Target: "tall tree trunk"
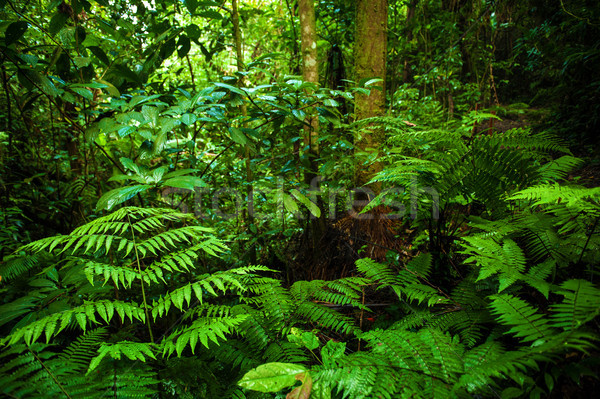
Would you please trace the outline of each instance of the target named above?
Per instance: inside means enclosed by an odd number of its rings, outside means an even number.
[[[407,5],[406,26],[406,42],[409,43],[413,40],[413,32],[411,28],[412,21],[415,15],[416,7],[418,3],[418,0],[413,0]],[[412,78],[411,69],[411,64],[408,60],[408,54],[405,56],[402,79],[403,77],[403,83],[407,83]]]
[[[357,93],[355,104],[355,120],[385,115],[385,88],[387,41],[387,26],[388,0],[357,0],[356,15],[355,72],[355,80],[359,82],[364,79],[373,78],[380,78],[384,80],[378,84],[382,89],[371,88],[370,95]],[[355,142],[357,152],[375,151],[384,139],[384,131],[380,128],[376,128],[369,132],[362,130],[360,138]],[[382,170],[381,162],[374,162],[367,168],[358,168],[356,179],[358,186],[363,186],[377,173]],[[368,187],[376,193],[380,192],[380,185],[375,184]]]
[[[316,84],[319,83],[316,34],[316,24],[314,4],[313,0],[298,0],[301,30],[302,73],[304,81]],[[316,164],[315,160],[319,153],[318,142],[319,130],[318,118],[313,112],[309,113],[307,124],[305,127],[306,132],[305,141],[305,145],[309,147],[310,171],[304,175],[308,183],[316,176]]]
[[[318,85],[319,81],[316,34],[316,24],[314,0],[298,0],[298,9],[300,18],[301,36],[302,70],[303,80]],[[308,149],[309,167],[304,174],[305,183],[312,187],[318,185],[317,171],[318,169],[317,158],[319,154],[319,123],[314,108],[307,111],[307,119],[304,127],[305,133],[304,144]],[[312,269],[308,270],[306,278],[319,278],[324,270],[322,252],[322,239],[326,231],[325,212],[321,212],[321,216],[315,219],[311,214],[306,230],[311,251],[312,261]],[[317,205],[323,210],[322,202],[317,198]]]
[[[247,196],[247,204],[248,204],[245,216],[248,225],[249,231],[253,231],[249,227],[255,224],[254,215],[254,198],[253,183],[254,177],[251,162],[251,154],[250,147],[246,144],[245,151],[246,182],[248,187]],[[245,68],[243,58],[241,31],[239,24],[239,17],[238,0],[232,0],[232,18],[234,42],[236,56],[237,70],[241,73]],[[257,260],[256,247],[248,248],[248,250],[250,263],[256,263]],[[245,102],[241,106],[241,112],[245,119],[247,115],[247,108]],[[238,83],[240,86],[244,86],[243,78],[240,78]]]

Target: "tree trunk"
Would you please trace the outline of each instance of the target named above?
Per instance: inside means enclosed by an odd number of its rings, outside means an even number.
[[[355,70],[355,80],[360,83],[363,79],[380,78],[384,80],[373,86],[380,86],[381,90],[371,87],[370,95],[358,93],[355,102],[355,116],[356,120],[379,116],[383,116],[385,112],[385,88],[387,41],[387,26],[388,0],[357,0],[356,17]],[[369,131],[363,130],[356,143],[356,152],[364,152],[377,151],[377,147],[384,141],[384,131],[380,127]],[[358,168],[356,179],[358,185],[363,186],[377,173],[382,170],[381,162],[374,162],[366,168]],[[380,190],[380,185],[374,184],[368,187],[377,194]]]
[[[298,0],[301,34],[302,72],[304,81],[319,85],[318,61],[317,57],[316,26],[314,0]],[[309,167],[304,173],[304,182],[312,187],[318,185],[317,173],[318,169],[317,158],[319,154],[319,121],[314,109],[308,109],[304,128],[305,132],[304,143],[308,149]],[[325,215],[323,211],[320,217],[316,219],[311,214],[307,226],[307,231],[312,258],[312,270],[308,270],[308,277],[312,278],[321,271],[322,265],[321,241],[326,231]],[[316,198],[318,206],[322,209],[322,201]]]
[[[250,147],[246,145],[244,154],[246,171],[246,181],[248,189],[247,193],[247,209],[244,214],[248,227],[249,231],[253,231],[249,227],[255,224],[254,215],[254,196],[253,183],[254,177],[251,162],[251,154]],[[236,53],[236,57],[237,71],[242,72],[245,68],[243,58],[241,31],[239,24],[239,13],[237,0],[232,0],[232,21],[233,27],[234,45]],[[253,264],[257,262],[256,246],[247,249],[249,256],[249,261]],[[245,102],[241,106],[241,112],[245,119],[247,115],[247,108]],[[243,78],[240,78],[237,85],[244,86],[244,82]]]
[[[418,3],[418,0],[413,0],[407,5],[406,28],[406,42],[409,43],[413,40],[413,32],[411,28],[413,17],[414,19],[416,7]],[[404,62],[403,73],[402,77],[403,79],[403,83],[408,83],[409,79],[412,79],[411,64],[408,60],[408,55],[407,53]]]
[[[304,81],[316,84],[320,83],[319,82],[316,35],[316,25],[314,4],[313,0],[298,0],[301,30],[302,73]],[[308,115],[307,124],[305,127],[306,132],[305,141],[305,145],[309,147],[310,171],[304,175],[309,184],[316,174],[316,164],[315,159],[318,155],[318,131],[319,127],[318,122],[318,118],[312,111]]]

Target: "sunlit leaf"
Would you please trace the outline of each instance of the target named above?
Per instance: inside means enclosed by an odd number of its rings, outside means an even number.
[[[104,194],[98,201],[96,208],[98,210],[110,210],[115,206],[124,202],[130,199],[139,193],[143,192],[147,190],[153,186],[147,185],[133,185],[135,186],[130,186],[114,189]]]
[[[274,362],[265,364],[251,370],[244,375],[238,384],[244,388],[261,392],[277,392],[287,387],[294,386],[297,380],[296,376],[306,371],[306,368],[302,365],[298,364]]]

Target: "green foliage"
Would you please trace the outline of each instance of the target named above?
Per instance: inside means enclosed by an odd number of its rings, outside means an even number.
[[[597,161],[575,157],[595,151],[591,143],[598,126],[598,8],[582,1],[536,4],[510,2],[390,1],[386,89],[388,116],[355,121],[353,111],[354,94],[370,95],[384,76],[352,82],[351,52],[356,38],[354,2],[327,0],[316,2],[321,85],[302,81],[298,21],[293,2],[239,2],[239,17],[229,4],[210,1],[38,2],[0,1],[0,223],[0,395],[18,398],[56,397],[207,398],[284,397],[310,399],[351,398],[540,397],[560,395],[597,374],[596,351],[600,294],[596,281],[600,249],[600,192],[595,180]],[[387,204],[401,219],[381,220],[386,239],[368,244],[391,249],[384,260],[358,259],[355,236],[345,241],[336,237],[348,224],[325,220],[351,201],[343,198],[358,172],[375,163],[383,167],[370,183],[384,190],[363,212]],[[360,153],[353,145],[380,127],[387,139]],[[331,280],[297,280],[314,268]],[[232,20],[239,19],[245,40],[235,43]],[[311,131],[318,136],[318,155],[307,145]],[[319,175],[319,191],[306,181]],[[247,59],[231,59],[238,48]]]

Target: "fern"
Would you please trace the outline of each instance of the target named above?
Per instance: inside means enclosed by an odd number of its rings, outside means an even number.
[[[521,299],[509,294],[493,295],[491,305],[494,313],[498,315],[500,322],[506,325],[513,326],[509,332],[514,333],[516,337],[522,337],[524,342],[542,340],[546,340],[555,333],[548,324],[548,320],[541,314],[536,312],[533,307]]]
[[[600,312],[600,290],[591,283],[585,280],[569,280],[562,283],[557,293],[564,296],[563,303],[552,305],[551,324],[555,327],[570,331],[576,330],[587,322],[594,319]]]
[[[137,320],[143,322],[145,321],[145,315],[143,309],[133,304],[117,301],[112,301],[104,300],[104,301],[88,303],[66,311],[56,313],[31,323],[24,327],[18,329],[3,339],[2,343],[11,345],[23,340],[29,345],[44,335],[47,342],[53,337],[68,327],[77,325],[85,332],[88,324],[99,324],[96,314],[106,323],[110,322],[113,318],[115,314],[119,315],[121,322]]]
[[[31,345],[21,344],[16,344],[0,353],[0,358],[4,363],[0,370],[0,384],[3,394],[13,397],[26,398],[53,397],[88,398],[98,398],[105,397],[107,391],[112,391],[120,397],[135,397],[140,393],[151,394],[154,390],[146,388],[142,391],[137,388],[150,386],[154,384],[153,373],[143,373],[139,370],[134,374],[124,369],[117,375],[95,373],[84,375],[93,358],[94,353],[108,334],[105,328],[100,328],[86,333],[75,340],[61,352],[52,351],[53,346],[37,343]],[[119,381],[127,381],[130,383],[126,384]]]
[[[131,360],[145,362],[147,357],[154,359],[157,359],[153,352],[151,345],[144,343],[122,341],[117,343],[111,344],[103,343],[98,350],[98,355],[91,359],[87,372],[89,373],[96,369],[104,357],[110,356],[110,358],[120,360],[123,356]]]

